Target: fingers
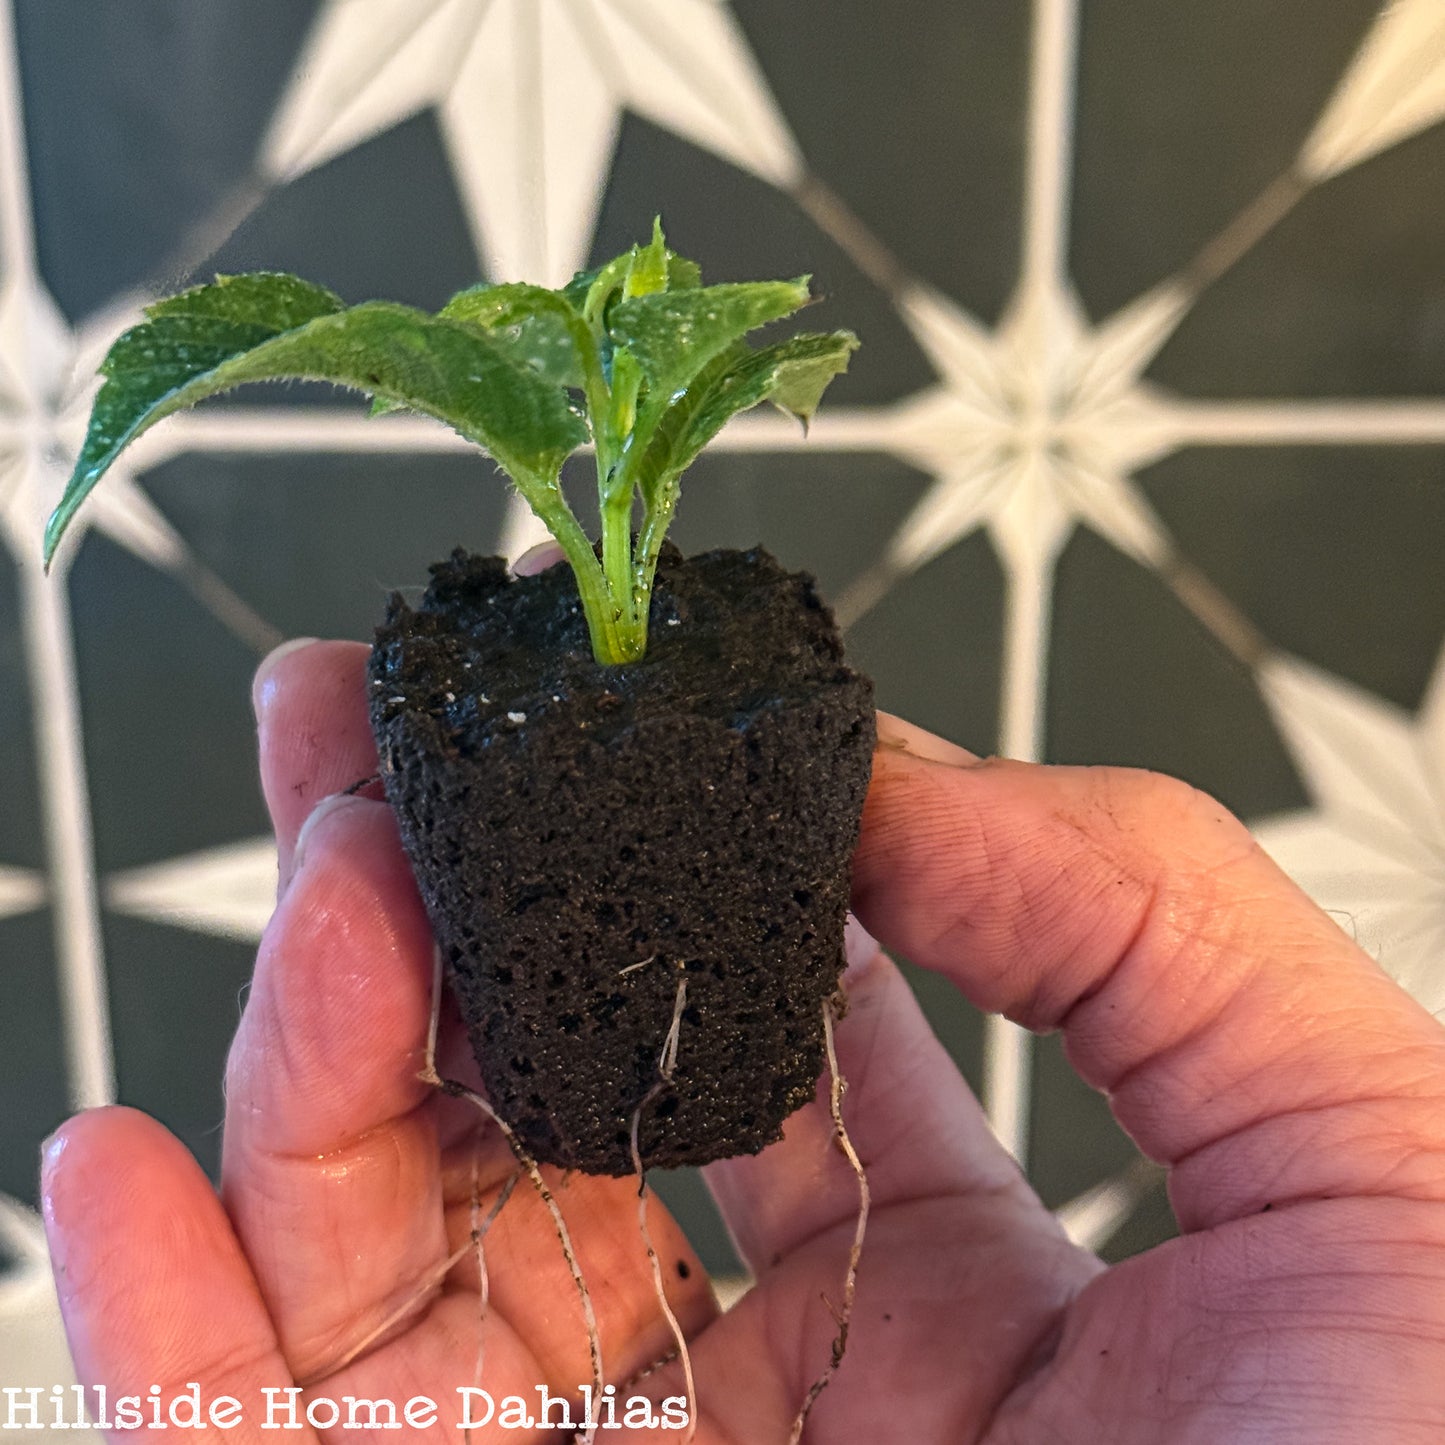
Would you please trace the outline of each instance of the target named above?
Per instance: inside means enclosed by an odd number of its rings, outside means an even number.
[[[1387,1193],[1435,1199],[1445,1196],[1445,1033],[1301,894],[1218,804],[1172,779],[1131,770],[1047,768],[996,760],[980,764],[926,761],[884,717],[854,870],[854,907],[871,933],[917,962],[949,975],[975,1003],[1038,1030],[1063,1028],[1070,1058],[1086,1080],[1109,1094],[1115,1114],[1148,1154],[1175,1167],[1170,1188],[1183,1228],[1191,1229],[1305,1197]]]
[[[895,1202],[947,1195],[963,1200],[983,1196],[1025,1213],[1030,1226],[1051,1237],[1063,1237],[996,1138],[956,1067],[933,1034],[897,968],[873,946],[867,960],[852,964],[847,978],[847,1015],[835,1026],[836,1054],[846,1089],[842,1109],[845,1125],[866,1169],[875,1212]],[[858,1206],[858,1180],[836,1144],[829,1104],[830,1077],[825,1073],[815,1102],[788,1119],[783,1140],[759,1154],[721,1161],[708,1167],[705,1175],[747,1264],[759,1276],[803,1242],[855,1218]]]
[[[268,658],[256,683],[263,775],[289,883],[265,941],[228,1072],[224,1194],[298,1377],[314,1376],[409,1298],[426,1303],[425,1282],[469,1230],[470,1181],[447,1191],[439,1145],[470,1175],[471,1155],[481,1150],[480,1186],[489,1195],[514,1169],[506,1144],[464,1103],[439,1099],[418,1079],[431,1011],[432,937],[387,807],[365,799],[336,797],[334,791],[376,767],[364,706],[365,649],[346,644],[316,643]],[[573,1386],[589,1378],[587,1348],[573,1283],[550,1217],[523,1181],[488,1236],[493,1319],[506,1320],[549,1376]],[[626,1181],[580,1179],[556,1189],[587,1277],[610,1282],[596,1302],[615,1369],[637,1369],[668,1348],[638,1230],[635,1186]],[[713,1314],[707,1280],[696,1257],[661,1209],[649,1211],[659,1252],[669,1260],[669,1297],[686,1324],[697,1329]],[[439,1040],[443,1072],[465,1079],[466,1046],[455,1026]],[[450,1288],[473,1283],[476,1265],[467,1261],[452,1272]],[[449,1353],[465,1361],[475,1347],[466,1331]]]
[[[275,829],[282,889],[291,876],[296,836],[318,802],[373,775],[377,769],[377,756],[367,713],[365,675],[368,649],[361,643],[300,639],[284,644],[263,660],[253,684],[253,703],[256,711],[262,787]]]
[[[431,1093],[418,1077],[429,1016],[431,945],[427,924],[385,805],[353,797],[313,823],[300,864],[263,941],[248,1001],[228,1063],[222,1193],[280,1332],[286,1356],[302,1379],[320,1370],[368,1320],[381,1320],[446,1253],[435,1121],[424,1105]]]
[[[565,554],[560,544],[550,539],[534,545],[521,554],[512,565],[513,574],[518,578],[537,575],[565,559]]]
[[[871,963],[849,969],[848,1012],[834,1030],[840,1073],[847,1083],[842,1116],[869,1180],[871,1210],[850,1334],[850,1360],[865,1361],[869,1379],[908,1379],[910,1402],[933,1401],[940,1413],[936,1438],[954,1438],[949,1422],[986,1417],[1067,1303],[1102,1267],[1071,1244],[1000,1144],[896,967],[875,950]],[[826,1361],[839,1326],[820,1296],[839,1300],[859,1205],[859,1181],[835,1144],[825,1076],[818,1101],[791,1116],[783,1140],[758,1156],[709,1165],[706,1176],[739,1247],[760,1281],[746,1305],[754,1329],[765,1326],[788,1343],[778,1354],[777,1407],[789,1418]],[[899,1403],[886,1395],[871,1403],[849,1393],[841,1414],[838,1401],[819,1400],[818,1438],[889,1438],[887,1411]],[[959,1337],[961,1322],[987,1318],[991,1344],[961,1373],[954,1350],[919,1352],[919,1341]],[[713,1383],[708,1407],[743,1439],[743,1403],[721,1401]],[[756,1430],[750,1438],[784,1438],[784,1429]]]
[[[214,1191],[185,1148],[156,1122],[130,1109],[97,1109],[70,1120],[47,1144],[42,1174],[43,1214],[66,1330],[80,1378],[89,1385],[107,1385],[112,1401],[127,1393],[147,1401],[153,1384],[167,1400],[191,1380],[203,1382],[203,1405],[228,1395],[242,1402],[246,1420],[253,1421],[262,1389],[286,1386],[290,1379],[258,1289]],[[252,1422],[225,1437],[242,1441],[262,1439]],[[125,1433],[143,1441],[161,1438],[145,1430]],[[304,1427],[293,1438],[315,1442],[314,1432]]]
[[[627,1379],[674,1350],[674,1340],[659,1306],[651,1267],[640,1229],[636,1180],[562,1174],[550,1168],[543,1172],[565,1221],[580,1272],[587,1283],[597,1317],[607,1380],[615,1383]],[[525,1177],[486,1236],[491,1307],[511,1324],[538,1360],[542,1376],[573,1392],[592,1379],[588,1340],[578,1293],[552,1217]],[[689,1339],[704,1329],[718,1314],[707,1275],[691,1245],[655,1195],[647,1198],[648,1234],[656,1252],[666,1299]]]

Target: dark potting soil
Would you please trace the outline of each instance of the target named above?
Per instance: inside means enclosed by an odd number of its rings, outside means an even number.
[[[716,551],[685,561],[669,546],[658,567],[646,658],[617,668],[595,663],[570,567],[514,580],[502,560],[457,553],[440,565],[419,608],[394,595],[371,658],[371,710],[387,795],[395,810],[491,1102],[537,1160],[607,1175],[631,1173],[630,1121],[643,1099],[640,1150],[648,1166],[673,1166],[755,1151],[779,1137],[785,1117],[813,1096],[823,1064],[823,1009],[841,973],[850,858],[869,777],[874,736],[871,683],[845,666],[836,630],[809,577],[784,571],[765,551]],[[682,978],[687,985],[671,1084],[655,1089]]]

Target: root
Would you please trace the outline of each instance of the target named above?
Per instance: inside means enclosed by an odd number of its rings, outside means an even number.
[[[640,1149],[640,1130],[642,1115],[647,1106],[671,1085],[676,1066],[682,1018],[686,1003],[686,975],[679,977],[671,1021],[658,1064],[658,1078],[633,1112],[630,1127],[630,1152],[638,1187],[638,1224],[649,1262],[657,1300],[675,1341],[676,1355],[682,1366],[688,1410],[688,1425],[679,1445],[691,1445],[696,1433],[696,1389],[690,1352],[681,1326],[667,1298],[660,1261],[647,1220],[648,1187]]]
[[[438,1262],[419,1279],[410,1294],[377,1324],[335,1356],[296,1382],[301,1388],[310,1388],[333,1376],[353,1363],[368,1351],[390,1330],[418,1308],[447,1275],[473,1248],[471,1239]]]
[[[824,1300],[835,1318],[838,1328],[826,1367],[813,1383],[794,1421],[787,1445],[799,1445],[807,1419],[816,1401],[835,1375],[845,1355],[856,1296],[857,1276],[870,1209],[871,1197],[865,1170],[848,1134],[842,1115],[842,1100],[847,1086],[839,1070],[833,1032],[834,1007],[831,998],[823,1006],[824,1041],[830,1078],[830,1111],[834,1126],[834,1140],[856,1175],[859,1192],[859,1206],[854,1236],[845,1273],[841,1305],[835,1308],[825,1295]]]
[[[586,1327],[595,1401],[600,1400],[604,1392],[604,1374],[599,1327],[590,1291],[583,1275],[562,1213],[536,1162],[512,1129],[482,1095],[458,1082],[442,1078],[436,1069],[436,1050],[440,1016],[443,975],[443,965],[440,948],[434,944],[432,998],[424,1065],[418,1077],[449,1097],[466,1100],[484,1114],[501,1132],[518,1163],[551,1216],[554,1228],[579,1297]],[[596,1430],[588,1429],[580,1438],[581,1445],[590,1445]],[[469,1240],[462,1253],[473,1247]]]
[[[341,796],[353,796],[374,785],[381,784],[381,773],[375,773],[358,780],[342,790]]]
[[[468,1240],[430,1268],[417,1282],[410,1294],[362,1336],[348,1345],[338,1354],[297,1382],[302,1388],[310,1388],[337,1374],[362,1356],[399,1323],[419,1308],[450,1272],[469,1252],[476,1251],[480,1262],[482,1255],[482,1241],[509,1198],[521,1175],[519,1171],[512,1175],[493,1202],[485,1218],[480,1220],[480,1200],[476,1193],[476,1176],[474,1171],[474,1219]],[[485,1284],[483,1290],[483,1311],[485,1315]]]
[[[443,1082],[436,1068],[436,1057],[443,989],[444,969],[440,946],[433,942],[433,973],[428,1028],[423,1067],[419,1075],[421,1081],[440,1088]]]
[[[471,1195],[471,1226],[467,1243],[475,1252],[478,1275],[478,1347],[472,1385],[479,1389],[482,1382],[485,1357],[485,1327],[489,1306],[489,1281],[484,1244],[485,1236],[505,1205],[522,1176],[520,1169],[510,1175],[485,1217],[481,1215],[480,1174],[480,1152],[473,1155]],[[463,1427],[464,1440],[470,1445],[470,1427]]]

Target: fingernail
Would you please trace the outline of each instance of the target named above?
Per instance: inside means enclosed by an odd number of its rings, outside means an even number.
[[[40,1175],[42,1188],[60,1161],[68,1142],[67,1137],[62,1130],[58,1130],[44,1139],[40,1147]]]
[[[63,1126],[43,1141],[40,1148],[39,1189],[41,1212],[49,1239],[52,1265],[61,1273],[64,1262],[63,1253],[64,1231],[55,1228],[54,1186],[56,1174],[69,1141]]]
[[[977,755],[964,748],[888,713],[880,711],[877,715],[877,746],[881,749],[899,752],[925,761],[957,767],[976,766],[981,760]]]
[[[257,669],[252,682],[252,695],[253,709],[258,719],[269,705],[274,693],[274,673],[280,660],[286,656],[310,646],[319,640],[313,637],[299,637],[280,644],[264,657]]]
[[[348,807],[369,803],[365,798],[338,792],[323,798],[306,817],[298,833],[292,856],[291,873],[293,877],[304,865],[308,842],[314,837],[316,829],[323,820]]]
[[[565,554],[559,543],[549,540],[536,544],[522,553],[512,564],[511,570],[517,578],[536,575],[565,559]]]
[[[846,988],[867,971],[880,952],[880,946],[850,911],[847,916],[845,928],[845,954],[847,962],[841,981]]]

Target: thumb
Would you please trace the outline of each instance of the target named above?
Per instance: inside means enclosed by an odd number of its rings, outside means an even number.
[[[1440,1201],[1445,1192],[1445,1030],[1390,980],[1259,848],[1245,828],[1215,801],[1171,778],[1135,770],[1059,768],[950,755],[918,744],[918,731],[884,717],[854,870],[854,911],[879,942],[950,978],[978,1005],[1042,1032],[1061,1028],[1070,1060],[1086,1080],[1109,1095],[1114,1114],[1147,1154],[1172,1166],[1171,1194],[1182,1228],[1190,1231],[1304,1197],[1387,1194]]]

